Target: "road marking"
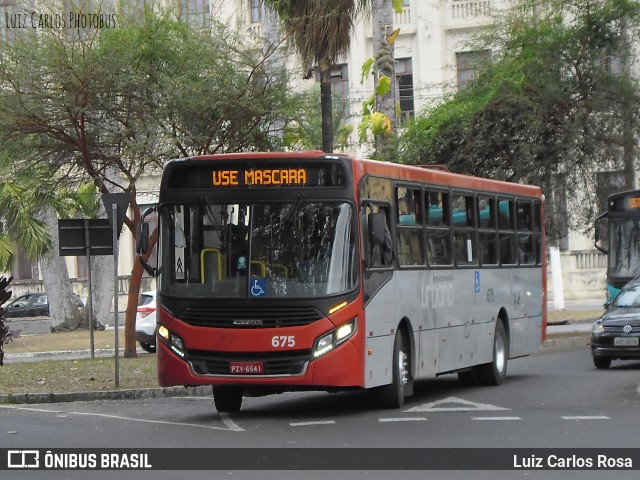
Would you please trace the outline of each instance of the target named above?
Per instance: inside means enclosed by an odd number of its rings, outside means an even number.
[[[562,416],[562,419],[567,420],[606,420],[610,419],[610,417],[600,415],[602,416]]]
[[[517,421],[521,420],[521,417],[516,416],[508,417],[504,416],[506,417],[471,417],[472,420],[479,421]]]
[[[407,412],[449,412],[472,411],[498,411],[509,410],[511,409],[495,406],[495,405],[472,402],[456,397],[449,397],[442,400],[421,405],[404,411]],[[443,405],[454,405],[449,407]]]
[[[294,422],[290,423],[290,426],[294,427],[303,426],[310,426],[327,425],[331,425],[336,423],[335,421],[331,420],[327,421],[323,421],[301,422]]]
[[[427,421],[427,418],[423,417],[407,417],[403,418],[382,418],[378,419],[379,423],[383,423],[404,422],[414,422]]]
[[[238,426],[229,418],[225,418],[221,417],[222,422],[225,423],[226,428],[210,425],[181,422],[176,422],[138,418],[132,417],[127,417],[109,414],[86,412],[52,410],[26,407],[8,406],[0,405],[0,408],[4,408],[42,413],[50,413],[83,416],[90,416],[134,422],[157,424],[175,426],[183,426],[225,431],[246,431]]]
[[[231,419],[227,413],[219,413],[220,417],[223,423],[227,426],[229,430],[238,432],[242,432],[245,431],[244,429],[239,426]]]

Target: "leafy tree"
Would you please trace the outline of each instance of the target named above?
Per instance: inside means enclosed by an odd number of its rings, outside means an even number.
[[[19,245],[29,258],[34,259],[42,258],[47,252],[51,245],[49,233],[44,223],[36,217],[41,205],[47,202],[47,198],[41,194],[34,195],[34,192],[43,193],[38,188],[41,184],[42,179],[33,174],[29,176],[10,176],[5,172],[0,175],[0,271],[10,271],[13,266],[16,253],[13,245]]]
[[[561,226],[556,224],[554,193],[569,187],[582,195],[583,221],[590,223],[597,208],[591,171],[621,169],[626,150],[630,148],[626,140],[629,130],[637,137],[639,124],[638,111],[638,82],[617,66],[629,47],[629,34],[636,32],[640,18],[640,3],[632,0],[521,0],[496,20],[494,25],[472,43],[473,50],[490,50],[496,53],[477,80],[466,88],[451,94],[441,103],[426,111],[407,131],[401,140],[402,160],[407,163],[438,163],[458,172],[542,185],[547,197],[547,226],[551,239],[557,235]]]
[[[72,216],[78,211],[87,212],[85,197],[89,196],[95,205],[95,192],[88,192],[87,186],[76,185],[71,189],[65,188],[64,182],[51,175],[51,170],[47,164],[34,163],[26,164],[22,155],[19,151],[12,152],[4,150],[0,154],[0,271],[10,271],[13,267],[16,254],[13,247],[17,246],[32,261],[39,261],[45,286],[49,293],[49,307],[52,327],[57,329],[59,325],[79,325],[84,319],[82,313],[78,310],[72,297],[72,285],[67,273],[64,259],[58,257],[57,216]],[[55,286],[55,291],[51,290],[51,285]]]
[[[132,203],[125,224],[134,233],[140,220],[140,208],[136,201],[137,183],[142,176],[158,173],[166,159],[192,154],[272,149],[279,144],[280,132],[289,122],[286,86],[269,80],[263,73],[265,59],[260,51],[251,48],[239,35],[217,24],[209,31],[194,30],[174,19],[170,13],[156,13],[149,7],[143,16],[132,19],[119,16],[119,28],[88,30],[41,29],[37,35],[26,35],[0,47],[0,142],[19,152],[22,164],[15,162],[16,169],[46,164],[52,178],[75,185],[90,181],[101,192],[130,192]],[[131,276],[125,324],[125,356],[135,356],[135,315],[142,274],[142,266],[136,261]]]
[[[331,68],[339,57],[348,51],[350,45],[352,24],[355,17],[372,0],[263,0],[266,6],[273,9],[281,20],[285,32],[292,40],[302,59],[306,69],[310,72],[314,62],[318,65],[320,78],[322,131],[322,149],[328,153],[333,152],[334,129],[331,90]]]
[[[385,160],[394,159],[397,147],[396,126],[396,105],[394,101],[394,93],[396,89],[394,43],[400,31],[399,29],[393,30],[393,12],[403,12],[402,0],[373,0],[372,11],[374,57],[368,59],[362,67],[362,74],[361,83],[365,82],[366,77],[372,72],[376,83],[373,96],[363,104],[363,118],[358,127],[360,142],[365,144],[369,131],[373,135],[375,148],[374,158]]]
[[[283,140],[286,147],[292,150],[322,149],[322,121],[320,109],[320,94],[319,87],[315,86],[309,90],[292,99],[291,108],[299,113],[291,124],[286,129]],[[345,149],[349,147],[349,137],[352,132],[352,128],[350,124],[344,121],[343,113],[340,109],[340,102],[332,101],[334,133],[333,143],[335,147]]]

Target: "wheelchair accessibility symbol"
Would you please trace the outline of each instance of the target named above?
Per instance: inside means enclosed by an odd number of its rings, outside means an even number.
[[[250,294],[255,297],[264,296],[266,295],[266,280],[262,279],[252,279],[251,282]]]

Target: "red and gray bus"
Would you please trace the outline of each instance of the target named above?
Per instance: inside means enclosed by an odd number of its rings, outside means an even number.
[[[307,151],[283,153],[252,153],[199,156],[169,161],[164,168],[157,207],[158,223],[157,266],[145,268],[157,276],[158,329],[157,346],[158,377],[160,385],[212,385],[215,407],[222,412],[239,411],[243,397],[302,390],[374,389],[387,407],[401,407],[417,380],[454,372],[464,385],[503,383],[509,359],[535,353],[546,335],[546,263],[542,192],[536,187],[450,173],[444,169],[403,165]],[[147,250],[148,227],[143,221],[138,252]]]

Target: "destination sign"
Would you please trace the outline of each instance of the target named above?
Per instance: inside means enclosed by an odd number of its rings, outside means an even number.
[[[319,161],[252,161],[210,161],[204,160],[182,161],[171,164],[166,176],[165,186],[171,189],[185,190],[192,189],[249,189],[263,188],[267,189],[294,188],[345,187],[349,182],[346,169],[340,162],[323,159]]]
[[[233,186],[283,186],[294,185],[305,186],[307,182],[307,170],[304,168],[276,168],[274,169],[252,169],[244,170],[232,169],[214,170],[212,177],[213,185],[218,187]]]
[[[639,209],[640,207],[640,198],[638,197],[630,197],[629,200],[629,208],[632,209]]]
[[[637,192],[624,192],[617,195],[612,195],[609,199],[609,212],[614,213],[621,212],[640,211],[640,197]]]

